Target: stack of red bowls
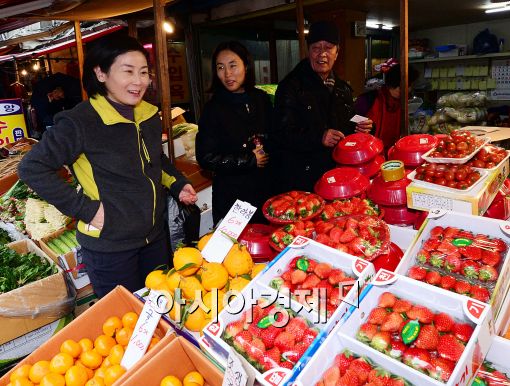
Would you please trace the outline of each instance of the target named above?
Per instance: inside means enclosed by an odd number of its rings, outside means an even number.
[[[369,178],[362,174],[356,168],[340,167],[327,171],[316,183],[313,191],[326,200],[343,199],[351,198],[357,196],[365,197],[365,193],[370,184]]]
[[[384,147],[381,140],[369,134],[361,133],[357,133],[346,136],[343,140],[338,143],[333,152],[333,157],[339,167],[350,167],[355,169],[370,179],[379,173],[381,164],[385,161],[384,157],[381,153]]]
[[[259,263],[270,261],[278,254],[270,247],[269,240],[272,233],[275,229],[273,226],[262,224],[248,224],[238,238],[239,243],[246,245],[248,251],[251,255],[254,262]]]
[[[413,169],[421,165],[424,161],[421,156],[437,145],[438,141],[437,137],[427,134],[412,134],[399,139],[394,146],[389,149],[388,154],[389,159],[401,160],[404,164],[406,169]]]

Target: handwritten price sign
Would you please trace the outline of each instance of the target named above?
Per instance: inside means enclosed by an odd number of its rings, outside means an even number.
[[[165,311],[167,299],[161,292],[157,291],[151,290],[137,322],[135,326],[134,331],[131,337],[124,355],[122,359],[121,364],[124,368],[129,369],[144,355],[147,350],[155,330],[162,315]]]
[[[225,257],[233,245],[232,239],[237,239],[257,209],[249,203],[237,200],[224,218],[218,226],[215,232],[202,251],[203,257],[209,262],[213,262],[222,263]]]
[[[254,374],[249,374],[246,369],[243,365],[238,355],[231,349],[229,349],[229,355],[227,361],[227,365],[223,379],[222,386],[249,386],[253,385],[255,377]]]

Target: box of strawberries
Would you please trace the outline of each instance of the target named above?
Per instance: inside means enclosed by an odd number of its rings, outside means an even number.
[[[385,270],[379,270],[371,284],[362,292],[360,308],[352,307],[349,313],[344,316],[345,321],[338,324],[332,334],[339,334],[363,344],[374,359],[382,362],[382,355],[394,365],[388,370],[409,380],[416,386],[434,385],[461,386],[469,384],[489,349],[493,332],[491,306],[467,297],[440,289]]]
[[[510,352],[510,341],[498,336],[494,336],[490,349],[482,365],[478,371],[472,384],[474,386],[510,386],[510,363],[508,359],[508,355]]]
[[[465,214],[433,210],[423,224],[418,234],[418,238],[411,248],[407,250],[395,272],[414,279],[491,304],[495,318],[497,318],[510,280],[510,262],[508,257],[510,253],[508,246],[510,242],[510,222]]]

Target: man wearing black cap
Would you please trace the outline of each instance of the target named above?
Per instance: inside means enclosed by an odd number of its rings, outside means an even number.
[[[326,171],[335,167],[332,155],[332,148],[345,136],[356,132],[369,132],[373,125],[369,119],[357,125],[349,121],[354,115],[352,89],[346,82],[338,78],[332,70],[339,53],[339,34],[335,23],[327,21],[319,21],[312,24],[307,37],[308,49],[308,58],[303,59],[278,85],[275,100],[275,119],[274,140],[279,150],[276,174],[278,178],[278,192],[293,190],[313,191],[314,184]]]

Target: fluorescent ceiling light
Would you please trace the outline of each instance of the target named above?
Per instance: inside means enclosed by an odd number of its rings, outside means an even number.
[[[6,18],[11,16],[24,14],[36,10],[48,7],[53,4],[53,0],[38,0],[26,3],[4,8],[2,8],[2,18]]]
[[[485,12],[485,13],[489,14],[492,13],[503,12],[510,11],[510,5],[509,7],[507,3],[505,6],[497,8],[486,9]]]
[[[393,26],[386,24],[381,23],[383,22],[373,21],[367,21],[366,23],[366,27],[368,28],[377,29],[392,30],[394,26]]]

